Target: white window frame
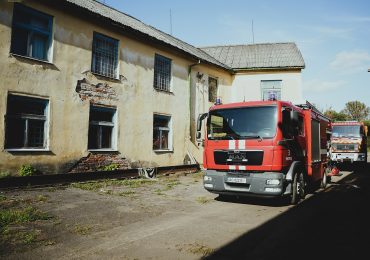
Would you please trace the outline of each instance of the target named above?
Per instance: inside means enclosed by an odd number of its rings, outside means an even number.
[[[89,132],[90,126],[90,125],[111,126],[112,126],[111,141],[111,147],[109,148],[89,148],[89,139],[88,140],[87,145],[88,151],[93,151],[91,152],[98,151],[117,151],[118,128],[117,121],[118,123],[117,117],[118,119],[118,112],[116,107],[111,107],[95,105],[90,105],[89,111],[88,130]],[[98,110],[100,109],[103,110],[105,109],[114,111],[112,118],[112,122],[96,121],[90,121],[91,108]],[[88,133],[88,138],[89,138],[89,134]]]
[[[10,152],[18,152],[16,151],[23,152],[45,152],[50,151],[49,143],[50,129],[50,102],[49,98],[31,95],[22,94],[18,93],[8,93],[8,95],[17,96],[21,98],[32,98],[42,100],[45,102],[45,106],[44,110],[45,112],[44,133],[44,146],[39,148],[26,147],[16,148],[6,148],[3,150]],[[6,143],[6,136],[7,124],[5,121],[4,128],[4,135],[5,133],[4,140],[4,147]],[[23,117],[22,115],[22,118],[26,118],[31,119],[32,116],[28,117],[29,116]],[[6,113],[5,118],[7,117],[8,111],[7,109]]]
[[[152,148],[154,152],[172,152],[173,150],[173,130],[172,123],[173,119],[171,115],[167,114],[154,113],[153,116],[153,136],[154,138],[154,129],[155,131],[154,124],[154,120],[156,116],[161,117],[168,118],[168,127],[165,129],[157,129],[160,130],[167,130],[168,128],[168,148],[164,149],[154,149],[153,145],[153,137],[152,139]],[[155,127],[158,128],[164,128],[162,127]]]

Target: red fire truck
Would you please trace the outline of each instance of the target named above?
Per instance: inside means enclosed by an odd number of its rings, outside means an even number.
[[[279,101],[257,101],[226,104],[221,104],[211,107],[208,113],[199,115],[197,126],[197,140],[204,143],[204,156],[203,164],[205,171],[203,183],[205,189],[211,192],[222,195],[234,195],[241,196],[245,195],[275,197],[284,196],[290,196],[290,203],[295,204],[305,197],[309,185],[315,183],[325,187],[331,170],[328,164],[328,151],[331,132],[331,121],[309,103],[297,106],[289,102]],[[207,118],[206,129],[204,139],[200,139],[201,135],[202,121]]]
[[[333,123],[333,129],[332,133],[330,154],[332,162],[345,163],[343,162],[356,163],[367,163],[367,128],[362,122],[352,121],[342,121]]]

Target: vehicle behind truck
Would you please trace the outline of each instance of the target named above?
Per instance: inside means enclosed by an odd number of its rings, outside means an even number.
[[[289,102],[279,101],[256,101],[216,105],[210,108],[209,113],[198,116],[197,133],[198,140],[204,144],[203,164],[205,172],[203,183],[205,189],[211,192],[222,195],[282,197],[280,196],[289,196],[291,204],[295,204],[305,197],[308,186],[317,183],[325,187],[328,179],[328,175],[331,171],[328,164],[328,143],[330,139],[331,129],[330,120],[322,114],[309,103],[297,106]],[[204,139],[200,139],[202,121],[207,117]]]
[[[331,143],[330,156],[332,161],[338,163],[349,163],[353,164],[355,163],[362,164],[366,163],[367,159],[367,128],[362,122],[352,121],[344,121],[340,122],[334,122],[332,132]]]

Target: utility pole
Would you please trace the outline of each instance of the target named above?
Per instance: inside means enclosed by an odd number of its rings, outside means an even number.
[[[172,37],[172,9],[170,9],[170,34]]]
[[[252,43],[254,44],[254,31],[253,18],[252,21],[252,41],[253,39]]]

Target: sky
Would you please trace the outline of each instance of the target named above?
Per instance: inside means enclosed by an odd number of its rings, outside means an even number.
[[[184,1],[166,0],[101,0],[106,4],[136,18],[149,25],[174,36],[194,46],[199,47],[222,45],[245,44],[258,43],[295,42],[302,53],[306,66],[302,71],[303,91],[303,97],[323,111],[330,108],[339,111],[343,109],[346,102],[357,100],[370,106],[370,49],[370,0],[320,0],[300,1],[282,0],[278,1],[270,0],[251,1],[247,0],[188,0]]]

